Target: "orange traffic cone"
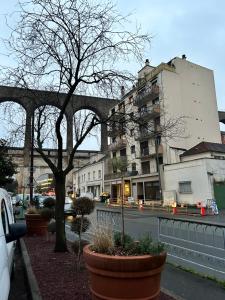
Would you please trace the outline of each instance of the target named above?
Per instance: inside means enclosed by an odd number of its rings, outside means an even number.
[[[172,212],[172,214],[175,214],[173,215],[177,214],[177,207],[173,207]]]
[[[140,200],[139,206],[139,210],[143,210],[144,209],[143,204],[142,200],[141,202]]]
[[[201,216],[206,216],[206,208],[205,207],[201,207],[201,213],[200,211]]]

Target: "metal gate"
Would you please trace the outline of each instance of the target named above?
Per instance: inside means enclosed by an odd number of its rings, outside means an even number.
[[[214,194],[218,208],[219,209],[225,209],[225,184],[223,183],[214,183]]]

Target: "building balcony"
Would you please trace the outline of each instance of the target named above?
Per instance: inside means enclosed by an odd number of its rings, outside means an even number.
[[[121,179],[121,177],[130,177],[138,175],[138,171],[128,171],[126,172],[121,172],[113,173],[105,174],[104,179],[106,180]]]
[[[111,137],[116,137],[122,135],[124,135],[126,132],[125,128],[110,127],[107,132],[108,136]]]
[[[126,139],[121,139],[115,142],[110,144],[108,147],[110,151],[114,151],[119,150],[126,147],[127,143]]]
[[[143,148],[145,149],[141,149],[139,157],[138,154],[136,158],[139,159],[143,160],[148,159],[152,157],[155,157],[156,155],[156,149],[154,149],[154,150],[150,152],[149,148]],[[158,145],[158,155],[162,156],[163,154],[163,147],[160,143],[160,145]]]
[[[134,105],[138,106],[142,106],[158,97],[159,97],[159,86],[157,85],[153,85],[150,87],[148,87],[143,90],[139,93],[138,93],[133,102]]]
[[[142,119],[146,119],[144,120],[154,118],[160,115],[160,105],[158,104],[154,104],[156,105],[153,105],[144,110],[139,112],[139,117]]]
[[[146,140],[154,137],[154,130],[149,129],[149,130],[147,129],[143,129],[145,130],[142,130],[136,133],[135,136],[135,140],[138,141]]]

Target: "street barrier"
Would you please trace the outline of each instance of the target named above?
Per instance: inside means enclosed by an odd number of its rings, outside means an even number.
[[[165,217],[158,217],[158,240],[164,243],[167,247],[168,261],[176,265],[182,266],[182,267],[193,270],[204,275],[211,276],[224,281],[225,279],[225,226],[220,224],[210,224],[206,222],[196,220],[185,220],[177,218],[176,219]]]

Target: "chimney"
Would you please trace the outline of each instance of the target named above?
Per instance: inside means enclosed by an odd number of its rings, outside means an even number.
[[[123,86],[121,86],[121,97],[122,99],[125,94],[125,87]]]
[[[145,64],[145,66],[149,66],[149,59],[146,59]]]
[[[185,59],[187,58],[185,54],[183,54],[182,57],[183,60],[187,60]]]

